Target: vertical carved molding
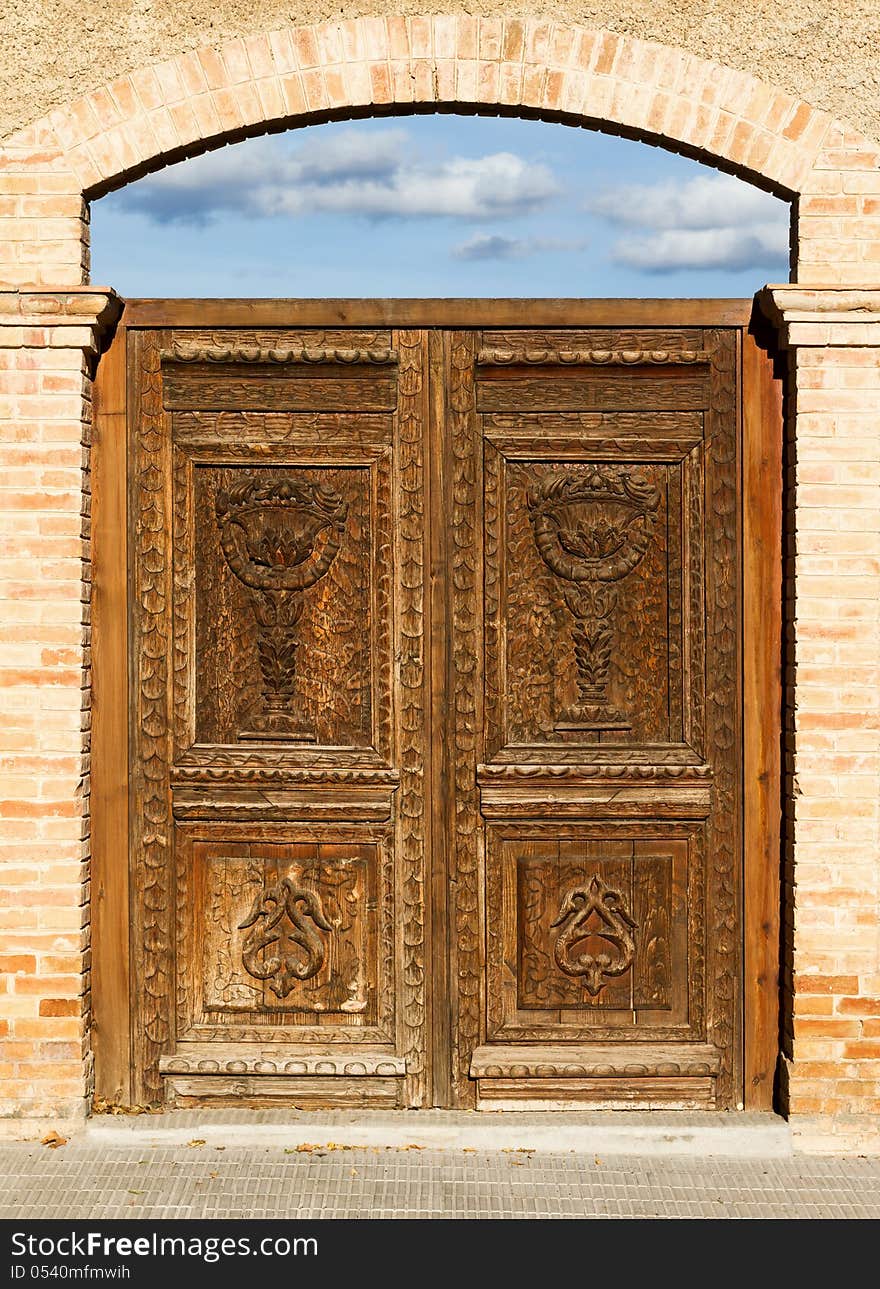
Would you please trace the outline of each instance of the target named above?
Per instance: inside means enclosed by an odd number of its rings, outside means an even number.
[[[451,630],[454,679],[453,730],[454,815],[453,850],[450,868],[454,924],[453,950],[450,976],[457,997],[457,1013],[452,1035],[453,1087],[457,1105],[474,1105],[474,1086],[468,1075],[473,1050],[482,1040],[483,990],[484,981],[481,897],[482,833],[475,775],[482,729],[481,598],[477,572],[482,563],[482,523],[477,501],[477,482],[483,473],[474,402],[474,333],[455,333],[450,337],[447,407],[447,423],[452,453],[451,542]]]
[[[704,497],[707,447],[703,445],[703,470],[692,458],[686,458],[683,464],[683,483],[687,513],[687,522],[685,527],[686,545],[683,555],[683,567],[686,571],[687,593],[685,597],[686,619],[685,633],[690,653],[689,673],[695,679],[685,692],[685,738],[699,755],[706,756],[706,698],[705,694],[706,654],[706,601],[704,555],[701,542],[695,551],[689,546],[694,537],[705,532]]]
[[[483,447],[484,471],[483,489],[484,499],[483,531],[484,535],[484,630],[485,740],[484,757],[487,761],[506,743],[501,696],[504,691],[501,669],[502,661],[499,626],[501,590],[501,557],[500,546],[504,529],[503,522],[501,488],[502,458],[498,448],[486,440]]]
[[[390,446],[377,461],[375,490],[376,540],[377,559],[373,575],[373,619],[376,625],[376,657],[372,660],[375,676],[373,722],[373,742],[378,752],[390,765],[395,761],[395,635],[393,618],[395,559],[394,542],[393,451]],[[379,889],[380,915],[378,1010],[379,1023],[390,1040],[394,1041],[396,958],[396,912],[398,898],[395,884],[397,863],[393,828],[389,828],[378,847],[381,878]]]
[[[683,608],[682,597],[684,572],[682,542],[682,475],[668,464],[661,467],[664,477],[663,486],[667,496],[666,519],[666,559],[668,594],[667,602],[668,608],[669,706],[669,740],[681,740],[685,737],[683,721],[683,680],[685,673],[683,665],[684,640],[683,633]]]
[[[390,762],[392,756],[394,697],[394,646],[392,637],[393,573],[394,568],[392,494],[392,454],[390,446],[379,458],[376,465],[375,495],[376,539],[377,560],[373,575],[373,592],[372,613],[376,628],[376,657],[372,663],[375,676],[373,687],[375,698],[372,733],[374,745],[381,756]]]
[[[132,917],[135,955],[140,967],[135,994],[135,1072],[144,1080],[138,1094],[144,1101],[159,1101],[162,1091],[157,1062],[171,1040],[173,948],[172,931],[171,809],[168,773],[171,756],[171,731],[170,727],[172,642],[170,545],[172,534],[169,510],[170,445],[162,403],[159,337],[153,334],[143,340],[134,403],[134,513],[136,517],[133,586],[136,618],[134,694],[136,753],[134,759],[132,820],[136,831],[134,842],[140,862],[134,866]]]
[[[731,332],[714,332],[707,337],[713,356],[708,420],[707,503],[712,514],[707,553],[707,660],[712,678],[707,705],[707,732],[714,765],[716,801],[708,847],[709,956],[713,1001],[708,1038],[719,1048],[721,1065],[716,1089],[719,1107],[731,1107],[742,1099],[740,1059],[735,1046],[739,1027],[740,916],[740,795],[736,768],[740,725],[738,688],[740,604],[738,570],[739,532],[737,501],[738,461],[736,427],[737,340]]]
[[[175,755],[189,746],[194,738],[193,695],[190,688],[190,677],[195,675],[195,600],[190,572],[193,566],[194,522],[193,518],[192,463],[184,452],[172,446],[173,470],[173,592],[173,722]]]
[[[689,840],[688,905],[690,912],[690,924],[688,950],[690,968],[690,988],[689,1011],[695,1025],[705,1025],[707,1006],[707,958],[708,954],[706,901],[708,887],[706,830],[696,830]]]
[[[190,686],[190,677],[195,677],[195,598],[189,570],[193,567],[194,542],[192,461],[172,443],[172,479],[173,545],[170,553],[173,583],[172,624],[173,639],[172,712],[173,730],[172,759],[192,744],[195,734],[194,688]],[[185,953],[189,934],[190,862],[182,862],[179,853],[172,857],[175,887],[175,941],[178,953]],[[186,1030],[192,1011],[188,972],[179,970],[174,973],[177,1035]]]
[[[397,615],[397,645],[399,692],[397,716],[398,750],[401,780],[398,795],[398,895],[401,978],[398,996],[402,1014],[399,1023],[407,1069],[407,1103],[415,1108],[427,1103],[425,939],[425,717],[427,709],[425,642],[425,524],[424,434],[426,421],[425,359],[422,333],[402,330],[396,337],[399,351],[397,528],[399,553],[399,587]]]

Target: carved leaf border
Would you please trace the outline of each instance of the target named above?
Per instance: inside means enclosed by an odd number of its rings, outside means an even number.
[[[454,879],[454,960],[450,976],[456,983],[456,1017],[452,1035],[453,1083],[457,1105],[474,1105],[476,1091],[469,1077],[471,1054],[480,1041],[482,1030],[484,973],[482,961],[483,929],[481,878],[483,848],[475,770],[482,722],[481,611],[479,577],[482,525],[477,500],[477,482],[483,472],[474,412],[473,356],[475,336],[457,332],[452,336],[449,356],[447,417],[452,455],[451,553],[452,614],[451,629],[455,688],[453,743],[455,795],[453,853],[450,876]]]
[[[135,536],[133,599],[136,606],[134,691],[136,744],[132,818],[134,847],[140,861],[133,866],[131,911],[136,945],[135,964],[138,972],[135,1025],[142,1056],[135,1063],[136,1076],[142,1080],[142,1101],[160,1100],[162,1093],[158,1059],[173,1038],[171,1001],[173,946],[171,845],[172,824],[168,774],[172,751],[169,715],[169,670],[172,644],[170,543],[172,531],[167,506],[166,482],[170,473],[170,440],[162,400],[161,367],[158,337],[154,334],[142,338],[135,385],[133,456]]]
[[[399,690],[397,725],[400,784],[397,796],[397,893],[400,903],[397,915],[400,928],[399,1030],[406,1060],[408,1105],[416,1107],[426,1103],[428,1080],[426,1057],[425,865],[425,766],[424,762],[426,695],[425,586],[425,508],[424,430],[426,403],[424,347],[421,333],[403,329],[396,336],[399,356],[398,413],[397,533],[399,550],[397,632]]]

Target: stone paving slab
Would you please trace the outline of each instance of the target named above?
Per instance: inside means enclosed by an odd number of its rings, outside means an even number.
[[[305,1150],[269,1146],[245,1148],[204,1143],[187,1146],[99,1147],[79,1138],[55,1150],[32,1142],[0,1145],[0,1218],[166,1219],[171,1218],[543,1218],[880,1218],[880,1158],[805,1156],[766,1159],[592,1158],[573,1152],[418,1150],[369,1148]]]
[[[169,1111],[137,1115],[98,1114],[89,1119],[83,1131],[89,1144],[107,1147],[185,1145],[192,1136],[204,1138],[207,1144],[249,1147],[334,1143],[345,1146],[405,1147],[415,1145],[429,1150],[471,1148],[481,1151],[527,1148],[543,1153],[569,1153],[641,1156],[678,1154],[703,1158],[721,1156],[770,1158],[792,1154],[790,1126],[778,1115],[749,1113],[726,1114],[635,1111],[601,1112],[524,1113],[435,1110],[402,1111],[344,1110],[314,1112],[291,1110],[232,1110]]]

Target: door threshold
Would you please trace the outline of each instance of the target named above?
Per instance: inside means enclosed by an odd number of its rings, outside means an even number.
[[[504,1151],[530,1151],[595,1155],[732,1157],[737,1158],[781,1158],[793,1154],[789,1124],[774,1113],[617,1111],[530,1112],[427,1110],[407,1111],[363,1110],[351,1111],[251,1110],[167,1110],[156,1114],[92,1116],[85,1128],[87,1144],[113,1146],[176,1146],[196,1143],[215,1148],[267,1147],[307,1153],[312,1150],[361,1149]]]

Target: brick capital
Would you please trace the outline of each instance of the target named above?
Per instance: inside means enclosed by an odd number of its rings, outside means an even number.
[[[101,335],[119,319],[124,303],[112,288],[80,287],[0,290],[0,349],[43,348],[81,349],[88,354],[98,353]]]
[[[784,285],[763,287],[757,297],[758,306],[777,330],[782,348],[815,347],[880,347],[880,286],[863,288]]]

